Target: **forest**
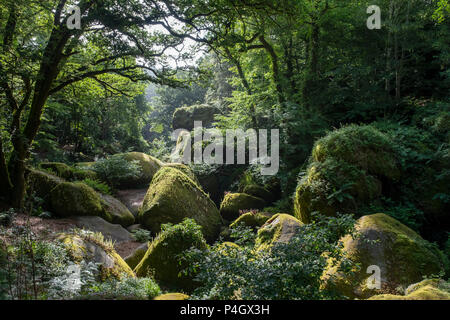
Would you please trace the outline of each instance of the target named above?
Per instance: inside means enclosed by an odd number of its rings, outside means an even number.
[[[0,0],[0,300],[450,300],[450,0]]]

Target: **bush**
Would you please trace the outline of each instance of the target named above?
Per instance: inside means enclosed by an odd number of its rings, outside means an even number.
[[[206,251],[190,250],[185,256],[191,263],[187,273],[197,271],[196,280],[203,285],[195,290],[191,297],[193,299],[241,299],[248,300],[285,299],[332,299],[341,297],[334,292],[321,288],[322,283],[321,276],[329,258],[342,256],[341,245],[337,242],[343,234],[353,233],[354,220],[349,216],[340,216],[336,218],[328,218],[321,216],[314,223],[302,226],[298,234],[287,243],[281,243],[270,250],[255,251],[253,245],[253,237],[246,232],[239,231],[248,239],[240,246],[225,246],[217,243]]]
[[[101,194],[111,195],[112,193],[110,188],[108,185],[97,180],[87,178],[83,180],[79,182],[81,182],[87,185],[97,191],[103,193]]]
[[[157,283],[151,278],[139,278],[125,277],[120,280],[111,280],[101,283],[97,283],[93,285],[81,294],[79,298],[86,299],[103,299],[126,300],[143,300],[152,299],[161,294],[161,290]]]
[[[97,161],[91,168],[97,173],[101,180],[107,182],[109,186],[115,187],[119,186],[122,181],[129,179],[133,179],[138,178],[141,174],[142,170],[139,164],[139,161],[129,161],[125,159],[123,155],[113,155],[111,157]]]
[[[132,231],[132,235],[136,241],[144,243],[149,241],[152,239],[151,236],[151,232],[147,230],[138,228]]]

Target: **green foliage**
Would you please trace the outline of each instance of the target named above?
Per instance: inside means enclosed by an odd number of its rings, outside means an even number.
[[[96,180],[87,178],[86,179],[77,182],[81,182],[87,185],[97,191],[103,193],[101,194],[111,195],[112,193],[110,187],[106,184],[98,180]]]
[[[147,230],[138,228],[132,231],[132,235],[135,240],[142,243],[150,241],[152,239],[151,234],[151,232]]]
[[[327,259],[322,253],[327,252],[328,257],[339,257],[343,254],[337,240],[344,234],[353,232],[354,221],[349,215],[336,218],[319,217],[315,223],[302,226],[298,234],[287,243],[277,245],[270,250],[266,250],[255,252],[252,245],[252,238],[248,229],[240,232],[245,245],[240,247],[232,246],[222,246],[219,242],[205,251],[190,250],[185,256],[191,261],[191,271],[195,270],[197,274],[196,278],[203,285],[192,294],[191,299],[242,299],[246,300],[285,299],[329,299],[340,298],[333,292],[321,289],[321,275],[327,264]]]
[[[109,186],[115,187],[119,186],[122,181],[129,179],[138,178],[142,172],[141,168],[138,161],[129,161],[125,159],[123,155],[114,155],[107,158],[96,161],[92,168],[98,175],[100,179],[108,183]]]
[[[141,278],[125,277],[119,280],[112,279],[102,283],[95,283],[83,290],[83,291],[76,299],[91,300],[95,300],[99,299],[104,300],[150,300],[161,294],[161,290],[157,283],[151,278]]]

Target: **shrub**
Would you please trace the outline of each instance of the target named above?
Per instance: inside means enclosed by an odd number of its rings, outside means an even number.
[[[136,241],[144,243],[145,242],[147,242],[151,240],[151,232],[147,230],[138,228],[132,231],[132,235]]]
[[[108,185],[115,187],[119,186],[122,181],[129,179],[133,179],[138,178],[141,174],[142,170],[140,166],[138,161],[129,161],[125,159],[123,155],[113,155],[111,157],[97,161],[91,168],[99,175],[100,179],[108,183]]]
[[[281,243],[270,250],[254,251],[252,236],[247,232],[239,231],[247,238],[242,246],[225,246],[217,243],[206,251],[190,250],[185,256],[190,262],[191,267],[184,272],[198,272],[195,279],[203,284],[197,288],[191,296],[192,299],[245,299],[254,300],[277,299],[326,299],[341,298],[335,292],[321,288],[322,283],[321,276],[329,258],[342,256],[342,249],[338,241],[341,236],[348,233],[353,233],[354,220],[349,216],[341,216],[333,218],[320,216],[315,223],[302,226],[298,234],[287,243]]]
[[[79,182],[81,182],[89,186],[95,190],[102,193],[102,194],[111,195],[111,191],[110,187],[106,184],[94,179],[91,179],[87,178],[83,180]]]
[[[152,299],[161,294],[161,290],[157,283],[151,278],[139,278],[125,277],[120,280],[112,279],[102,283],[96,283],[82,293],[79,298],[86,299],[103,299],[126,300],[143,300]]]

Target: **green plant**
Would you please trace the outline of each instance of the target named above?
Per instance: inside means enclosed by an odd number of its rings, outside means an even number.
[[[143,300],[152,299],[161,294],[161,290],[157,283],[151,278],[138,278],[124,277],[120,280],[112,279],[102,283],[94,283],[83,291],[78,298],[87,299],[103,299],[126,300]]]
[[[102,194],[111,195],[112,193],[110,188],[107,184],[103,183],[98,180],[96,180],[87,178],[83,180],[79,182],[81,182],[89,186],[95,190],[101,192]]]
[[[151,232],[147,230],[138,228],[132,231],[132,235],[136,241],[144,243],[145,242],[147,242],[151,240]]]
[[[95,163],[92,168],[98,175],[100,179],[106,182],[111,186],[116,187],[124,180],[132,178],[137,178],[141,174],[142,170],[137,161],[129,161],[124,158],[123,155],[114,155],[104,159],[100,160]]]
[[[269,250],[256,251],[252,245],[234,246],[227,246],[217,243],[206,251],[190,250],[185,256],[190,262],[190,267],[186,272],[197,271],[196,279],[203,285],[191,295],[191,299],[253,299],[257,300],[274,299],[327,299],[342,298],[334,292],[321,287],[323,281],[321,277],[329,258],[338,258],[343,255],[342,246],[338,241],[343,234],[354,233],[354,219],[348,215],[331,218],[317,216],[313,223],[302,226],[294,237],[287,243],[281,243]],[[240,232],[244,239],[250,239],[248,232]],[[349,265],[342,265],[343,272],[350,272]],[[243,242],[250,244],[247,240]]]

